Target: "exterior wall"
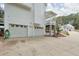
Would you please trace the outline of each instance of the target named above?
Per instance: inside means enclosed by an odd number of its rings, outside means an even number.
[[[45,34],[45,13],[46,7],[44,3],[37,3],[35,4],[34,5],[34,10],[35,14],[34,12],[35,18],[35,23],[37,23],[41,25],[42,28],[43,26],[43,29],[37,29],[33,30],[35,31],[35,36],[41,36]]]
[[[34,11],[35,9],[35,23],[44,24],[45,12],[44,14],[45,10],[44,4],[40,3],[36,3],[38,4],[34,4],[34,9],[35,7]]]
[[[33,20],[32,14],[33,15],[32,11],[33,12],[31,7],[31,10],[24,9],[17,6],[18,5],[10,4],[5,4],[5,22],[4,20],[5,24],[5,29],[9,29],[9,24],[15,24],[24,25],[28,25],[29,26],[28,28],[29,32],[28,30],[28,36],[32,36],[33,35],[32,32],[31,33],[32,29],[31,27],[31,32],[29,27],[31,26],[32,26]],[[32,7],[32,4],[28,4],[31,5]]]
[[[45,13],[44,12],[45,12],[45,5],[41,3],[38,3],[38,4],[32,4],[32,3],[29,3],[29,4],[21,4],[24,5],[24,7],[22,6],[20,4],[18,5],[18,4],[5,4],[5,20],[4,23],[5,23],[5,29],[9,29],[9,24],[20,24],[20,25],[28,25],[28,36],[41,36],[41,35],[44,35],[44,32],[45,32],[45,26],[44,26],[44,22],[45,22]],[[42,30],[40,29],[37,30],[37,29],[34,29],[34,27],[33,27],[33,23],[38,23],[38,24],[41,24],[42,27],[44,27]],[[30,10],[27,9],[27,6],[30,8]],[[37,31],[37,34],[36,34]],[[27,5],[27,6],[26,6]],[[20,6],[21,6],[21,7]],[[23,7],[23,8],[22,7]]]
[[[5,23],[8,23],[6,25],[8,26],[9,23],[18,24],[27,25],[33,22],[32,19],[33,21],[32,16],[32,12],[27,10],[25,10],[21,8],[20,8],[17,6],[9,4],[5,4]]]

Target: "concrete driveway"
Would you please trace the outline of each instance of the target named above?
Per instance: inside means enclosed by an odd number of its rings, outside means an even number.
[[[8,40],[1,42],[0,43],[0,55],[1,55],[5,56],[3,55],[10,56],[19,56],[17,55],[22,56],[79,56],[79,32],[70,32],[70,36],[66,37],[61,37],[57,38],[51,37],[44,37],[30,38],[17,38],[13,40],[9,40],[7,41]]]

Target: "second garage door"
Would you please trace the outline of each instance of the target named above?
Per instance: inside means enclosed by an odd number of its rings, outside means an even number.
[[[28,27],[25,25],[20,25],[10,24],[10,29],[9,27],[10,33],[10,37],[27,37],[28,35]]]

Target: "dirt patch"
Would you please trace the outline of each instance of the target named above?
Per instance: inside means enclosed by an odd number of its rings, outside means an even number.
[[[10,46],[15,45],[19,42],[16,40],[12,41],[14,40],[5,42],[4,46]]]
[[[25,43],[27,41],[25,40],[20,40],[20,42]]]
[[[45,37],[41,38],[43,37],[39,38],[41,37],[33,38],[28,38],[28,41],[26,38],[24,39],[25,38],[21,39],[23,38],[18,39],[16,38],[13,40],[5,40],[4,42],[0,42],[0,55],[4,55],[8,56],[6,55],[11,56],[9,55],[15,56],[19,55],[20,56],[50,56],[48,55],[52,56],[53,55],[58,56],[56,55],[61,56],[59,55],[64,56],[62,55],[67,56],[65,55],[70,56],[75,55],[79,55],[79,46],[78,48],[79,44],[79,40],[78,36],[79,38],[79,33],[77,32],[71,32],[69,37],[57,37],[59,38],[51,37]]]

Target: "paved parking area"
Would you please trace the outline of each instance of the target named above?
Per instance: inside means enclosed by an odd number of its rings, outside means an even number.
[[[17,55],[22,56],[79,56],[79,32],[70,32],[70,36],[66,37],[61,37],[57,38],[51,37],[44,37],[30,38],[17,38],[15,39],[14,37],[14,40],[2,41],[0,43],[0,55],[1,55],[5,56],[3,55],[9,56],[19,56]]]

